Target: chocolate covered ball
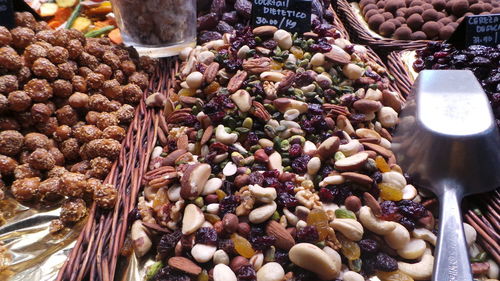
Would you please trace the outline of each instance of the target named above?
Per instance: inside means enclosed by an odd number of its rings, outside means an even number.
[[[446,25],[452,22],[450,18],[447,17],[443,18],[437,21],[443,24],[444,25]]]
[[[447,1],[446,4],[445,9],[448,14],[451,14],[452,12],[452,7],[455,2],[452,0],[451,1]]]
[[[493,9],[492,8],[491,13],[496,13],[494,14],[499,13],[500,13],[500,7],[497,7]]]
[[[434,9],[432,5],[433,4],[427,3],[426,3],[422,5],[422,7],[424,10],[433,9]]]
[[[385,21],[387,22],[382,23],[379,28],[379,34],[386,37],[391,37],[394,32],[396,28],[395,24],[389,21]]]
[[[433,0],[432,3],[433,6],[435,10],[440,11],[444,9],[445,9],[446,5],[446,1],[444,0]]]
[[[376,6],[380,9],[384,9],[385,5],[385,1],[380,1],[378,2],[377,2]]]
[[[421,6],[425,3],[424,2],[419,0],[414,0],[416,1],[412,1],[410,5],[408,6],[410,7]]]
[[[368,11],[365,14],[365,18],[369,18],[368,19],[372,16],[376,14],[378,14],[378,10],[374,9],[372,9]]]
[[[423,40],[427,39],[427,38],[426,34],[422,31],[417,31],[413,33],[412,33],[410,37],[412,41],[413,40]]]
[[[380,26],[385,20],[383,16],[379,14],[377,14],[372,16],[371,16],[368,21],[369,27],[374,30],[378,30],[378,29]]]
[[[391,19],[387,22],[390,22],[394,24],[396,29],[399,28],[402,24],[399,20],[395,19]]]
[[[410,28],[414,31],[418,31],[424,22],[422,16],[418,14],[413,14],[407,19],[407,23]]]
[[[428,21],[422,25],[422,30],[427,36],[430,39],[434,38],[434,37],[439,35],[439,30],[440,26],[437,22],[433,21]]]
[[[424,10],[423,9],[422,7],[411,7],[410,9],[409,7],[406,13],[406,16],[407,18],[414,14],[422,14]]]
[[[395,13],[398,9],[399,8],[403,6],[405,4],[400,0],[388,0],[386,3],[385,8],[384,6],[385,11],[392,13]]]
[[[375,4],[376,2],[376,0],[361,0],[359,3],[360,7],[363,8],[367,5],[370,4]]]
[[[427,9],[422,13],[422,17],[424,21],[437,21],[438,19],[438,12],[436,10],[432,9]]]
[[[446,17],[446,14],[443,12],[438,12],[438,20]]]
[[[472,5],[471,5],[469,9],[469,11],[475,14],[480,14],[483,10],[483,5],[479,3],[477,3]]]
[[[466,0],[454,0],[452,6],[452,13],[455,15],[459,17],[465,14],[468,10],[469,6],[469,2]]]
[[[439,30],[439,39],[441,40],[445,40],[449,39],[452,34],[453,34],[454,30],[455,29],[451,26],[447,25],[448,26],[445,26]]]
[[[386,21],[394,18],[393,14],[389,12],[385,12],[382,14],[384,17],[384,18]]]
[[[412,33],[412,31],[409,27],[405,26],[401,26],[395,31],[394,36],[396,39],[405,40],[409,40]]]
[[[366,14],[369,10],[376,10],[378,9],[376,5],[374,4],[369,4],[365,6],[365,8],[364,6],[362,12],[364,13],[362,14]]]
[[[403,17],[397,17],[396,20],[397,20],[401,23],[399,24],[405,24],[406,23],[406,19]]]
[[[490,12],[493,8],[492,4],[488,3],[483,3],[482,6],[483,12]]]

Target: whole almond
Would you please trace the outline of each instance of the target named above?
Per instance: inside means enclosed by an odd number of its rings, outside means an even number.
[[[212,62],[205,70],[205,71],[203,74],[203,81],[205,81],[205,83],[209,84],[214,81],[216,77],[219,70],[219,64],[216,62]]]
[[[209,141],[213,134],[214,129],[215,128],[211,125],[204,130],[202,137],[200,141],[200,144],[203,145],[207,143]]]
[[[376,152],[386,158],[390,158],[393,154],[393,152],[379,145],[371,143],[365,142],[362,143],[365,148],[365,149],[372,150]]]
[[[202,268],[193,262],[189,259],[184,257],[176,256],[178,257],[171,257],[168,261],[168,265],[171,267],[187,273],[193,275],[197,275],[201,273],[202,269]]]
[[[264,25],[266,26],[260,26],[253,29],[253,31],[252,31],[255,36],[261,36],[259,37],[268,36],[272,36],[278,29],[277,27],[269,25]]]
[[[371,186],[372,182],[373,184],[373,179],[366,175],[354,172],[344,172],[340,174],[345,178],[345,179],[350,180],[356,183],[366,186]]]
[[[162,166],[172,166],[175,164],[175,160],[180,156],[187,152],[187,150],[183,149],[177,149],[168,154],[162,161]]]
[[[334,63],[340,64],[343,65],[348,64],[351,60],[351,56],[346,52],[340,48],[339,49],[338,47],[333,49],[329,52],[324,54],[326,59]]]
[[[266,228],[266,232],[268,235],[276,237],[276,246],[281,249],[286,250],[288,250],[295,245],[295,241],[291,234],[279,223],[273,220],[271,220],[268,224]]]
[[[378,111],[382,106],[382,104],[380,102],[372,100],[366,99],[361,99],[359,100],[358,100],[353,103],[353,107],[358,111],[362,113],[372,113]]]
[[[241,88],[241,86],[247,77],[247,72],[245,71],[238,71],[229,81],[227,86],[227,90],[231,93],[233,93],[237,91],[237,90]]]
[[[372,211],[375,216],[378,217],[382,214],[381,208],[379,203],[378,202],[370,193],[366,192],[363,194],[363,198],[365,202],[365,203]]]

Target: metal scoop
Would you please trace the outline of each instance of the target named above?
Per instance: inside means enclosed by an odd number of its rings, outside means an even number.
[[[467,195],[490,191],[500,186],[500,138],[488,100],[482,88],[471,71],[465,70],[426,70],[420,73],[405,107],[402,111],[400,122],[395,133],[393,148],[399,163],[414,178],[417,185],[428,189],[437,195],[440,202],[439,233],[433,275],[434,281],[461,280],[472,280],[471,272],[460,209],[461,199]]]

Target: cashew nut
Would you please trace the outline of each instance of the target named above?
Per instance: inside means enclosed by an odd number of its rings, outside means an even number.
[[[321,161],[319,157],[314,157],[310,159],[307,165],[307,174],[312,176],[316,175],[319,170],[321,167]]]
[[[396,223],[390,221],[386,221],[376,218],[369,206],[362,206],[359,211],[359,218],[363,226],[369,230],[377,234],[381,235],[385,235],[393,231],[396,227]]]
[[[295,214],[288,210],[289,209],[284,208],[283,211],[284,214],[287,219],[288,223],[293,226],[295,226],[299,220],[299,219]]]
[[[412,185],[407,185],[403,188],[402,193],[403,191],[403,199],[408,200],[412,200],[417,196],[417,192],[416,188]]]
[[[256,200],[261,202],[264,203],[269,203],[273,202],[276,198],[277,196],[276,189],[274,188],[268,187],[270,188],[264,188],[257,184],[253,185],[249,185],[249,189],[252,195]]]
[[[152,247],[152,243],[149,237],[146,232],[141,220],[136,220],[133,224],[131,228],[131,236],[133,243],[134,250],[137,256],[140,257],[144,256],[151,248]]]
[[[339,146],[339,151],[340,151],[347,157],[355,154],[362,150],[363,146],[358,140],[351,140],[351,141],[345,144]]]
[[[326,280],[330,280],[335,278],[338,276],[340,269],[340,264],[333,261],[333,257],[313,244],[305,243],[299,243],[292,247],[289,252],[289,257],[292,262],[296,265],[303,268],[311,271],[317,274],[321,279]]]
[[[401,190],[407,185],[406,179],[405,179],[403,175],[397,172],[391,171],[390,172],[386,172],[382,174],[382,182],[388,184],[392,185],[397,188]]]
[[[421,260],[417,263],[412,263],[414,264],[403,262],[398,262],[398,267],[400,271],[410,276],[415,280],[428,280],[431,278],[433,270],[434,258],[430,249],[428,247],[424,253]]]
[[[412,238],[404,247],[397,250],[398,255],[406,259],[417,259],[421,257],[424,253],[426,249],[427,244],[426,246],[425,240]]]
[[[409,243],[410,239],[410,235],[408,230],[402,225],[398,223],[396,223],[396,228],[392,231],[386,235],[384,237],[385,240],[390,247],[397,250],[403,248]]]
[[[216,140],[225,144],[228,145],[232,144],[236,142],[238,138],[238,135],[234,133],[227,133],[225,130],[224,124],[223,126],[222,124],[217,126],[215,136],[216,136]]]
[[[428,242],[434,246],[436,246],[437,241],[437,237],[434,233],[429,230],[425,228],[417,228],[419,229],[414,229],[412,232],[412,237],[422,239]]]
[[[330,226],[334,229],[339,231],[350,240],[354,241],[358,241],[361,240],[364,232],[363,227],[359,222],[353,219],[339,218],[335,218],[330,224]]]
[[[248,218],[249,218],[250,222],[254,223],[255,224],[261,223],[269,219],[277,209],[277,204],[273,201],[269,204],[263,205],[251,211]]]

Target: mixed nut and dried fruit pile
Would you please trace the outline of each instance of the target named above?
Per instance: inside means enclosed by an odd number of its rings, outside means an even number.
[[[473,71],[476,77],[480,82],[488,97],[491,103],[497,124],[500,128],[500,45],[493,47],[489,47],[478,45],[473,45],[461,50],[456,48],[449,44],[438,42],[430,42],[427,47],[421,50],[417,50],[417,59],[413,65],[414,70],[418,72],[427,69],[463,69]]]
[[[302,38],[269,25],[252,29],[244,28],[195,48],[188,48],[181,52],[182,63],[176,87],[168,93],[165,101],[159,93],[149,96],[148,103],[152,106],[164,105],[164,125],[159,128],[159,145],[154,148],[149,169],[144,178],[144,192],[132,214],[131,236],[136,256],[155,255],[156,261],[147,271],[147,280],[214,280],[218,281],[255,280],[360,280],[375,275],[384,280],[425,280],[431,277],[434,258],[431,250],[436,241],[434,216],[431,211],[437,200],[419,193],[397,164],[391,149],[391,132],[398,122],[398,114],[403,102],[397,94],[389,89],[390,78],[384,68],[369,58],[367,49],[341,38],[333,28],[321,34],[307,33]],[[474,228],[467,226],[465,231],[474,238]]]
[[[79,221],[86,215],[86,205],[93,199],[102,208],[113,208],[116,198],[115,186],[102,183],[119,154],[127,126],[134,117],[134,105],[141,100],[143,91],[148,86],[148,74],[152,73],[155,61],[144,57],[138,58],[122,47],[113,44],[107,39],[85,38],[82,32],[72,29],[51,30],[44,22],[37,22],[30,13],[16,13],[17,28],[10,30],[0,26],[0,167],[1,181],[0,198],[4,198],[4,191],[9,192],[20,202],[52,204],[62,201],[61,219],[53,221],[52,231],[60,230],[62,226]]]
[[[489,0],[380,0],[360,0],[359,4],[363,14],[370,28],[374,30],[384,37],[406,40],[445,40],[449,38],[456,29],[459,23],[463,20],[465,16],[475,15],[494,14],[500,12],[500,2]]]

